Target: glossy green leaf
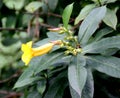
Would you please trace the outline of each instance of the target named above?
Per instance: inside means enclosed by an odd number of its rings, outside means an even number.
[[[101,6],[103,7],[99,7],[92,10],[85,19],[80,26],[79,30],[78,39],[81,45],[85,45],[88,41],[90,37],[94,34],[96,30],[99,26],[100,23],[104,17],[106,12],[106,6]]]
[[[63,23],[65,28],[69,27],[68,26],[68,23],[73,9],[73,3],[69,5],[64,9],[62,16]]]
[[[106,50],[110,48],[119,48],[120,50],[120,36],[113,36],[115,37],[111,37],[105,38],[99,41],[95,42],[94,42],[85,46],[84,48],[83,46],[83,50],[82,53],[101,53]]]
[[[82,9],[77,17],[76,16],[75,23],[74,22],[75,26],[77,24],[86,17],[89,13],[95,6],[94,4],[91,4],[87,5],[83,8]]]
[[[72,64],[68,67],[68,76],[70,87],[72,87],[73,90],[77,92],[76,93],[80,96],[77,98],[81,98],[81,94],[86,81],[87,76],[87,72],[85,68],[80,66],[79,64],[79,66]]]
[[[94,92],[94,82],[92,72],[92,70],[88,68],[87,73],[88,73],[86,83],[83,89],[82,93],[82,97],[80,98],[93,98]]]
[[[23,8],[25,1],[26,0],[3,0],[3,1],[8,8],[11,9],[21,10]]]
[[[101,55],[97,56],[93,55],[94,56],[86,56],[88,66],[89,66],[101,72],[114,77],[120,78],[120,58],[109,56],[99,56]]]
[[[32,1],[34,2],[30,2],[25,8],[25,10],[31,13],[35,12],[36,10],[43,6],[43,3],[38,1]]]
[[[117,18],[116,13],[115,11],[107,8],[107,12],[103,20],[105,24],[106,24],[114,29],[116,29],[117,22]]]

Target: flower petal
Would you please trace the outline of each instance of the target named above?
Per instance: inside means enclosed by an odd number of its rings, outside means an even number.
[[[30,54],[24,53],[22,56],[22,61],[26,64],[24,65],[28,65],[31,59],[32,59],[32,55]]]

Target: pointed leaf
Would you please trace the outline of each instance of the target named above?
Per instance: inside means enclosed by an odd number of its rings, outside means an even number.
[[[83,90],[82,95],[82,97],[80,98],[93,98],[94,90],[94,82],[92,74],[92,70],[90,69],[88,69],[87,72],[88,73],[86,83]]]
[[[96,8],[91,11],[85,19],[80,26],[79,30],[78,39],[81,44],[81,45],[85,45],[88,41],[89,39],[93,34],[99,26],[100,23],[104,17],[106,12],[106,6],[101,6],[103,7]]]
[[[94,41],[98,41],[99,40],[104,36],[113,32],[113,29],[107,27],[107,28],[102,29],[96,33],[94,40]]]
[[[67,28],[68,27],[68,23],[73,9],[73,3],[69,5],[64,9],[62,16],[64,27]]]
[[[120,58],[109,56],[97,56],[93,55],[95,56],[86,56],[88,66],[89,66],[101,72],[114,77],[120,78]]]
[[[31,84],[35,81],[40,79],[40,77],[36,77],[34,78],[27,78],[23,80],[19,81],[16,82],[14,86],[14,88],[17,88],[25,86]]]
[[[64,91],[67,86],[68,86],[68,82],[67,78],[66,74],[67,76],[67,72],[65,71],[61,73],[55,78],[50,81],[50,84],[46,93],[44,97],[45,98],[63,98]],[[62,81],[64,82],[61,82]]]
[[[73,90],[74,89],[79,96],[79,98],[81,97],[82,90],[84,86],[86,81],[87,73],[86,69],[84,67],[80,67],[80,65],[77,69],[77,66],[72,64],[68,67],[68,77],[70,85],[70,88],[71,86]]]
[[[77,53],[77,64],[75,64],[79,67],[87,65],[86,64],[86,60],[84,56],[79,53],[78,55]]]
[[[83,20],[89,13],[95,6],[95,4],[90,4],[88,5],[87,5],[82,9],[77,17],[76,17],[75,21],[74,25],[75,23],[75,25],[79,23],[79,21]]]
[[[106,50],[110,48],[119,48],[120,50],[120,36],[113,36],[115,37],[111,37],[105,38],[99,41],[95,42],[92,43],[84,47],[83,48],[82,54],[83,52],[84,54],[87,53],[101,53]]]
[[[106,24],[114,29],[116,29],[117,22],[117,18],[116,13],[114,10],[111,10],[107,8],[107,12],[103,20]]]
[[[25,1],[26,0],[3,0],[3,1],[8,8],[11,9],[21,10],[23,8]]]
[[[43,57],[41,61],[37,63],[37,65],[35,66],[37,66],[35,70],[35,74],[36,74],[44,70],[49,68],[49,67],[54,65],[54,64],[58,62],[56,61],[58,61],[64,57],[64,53],[53,53],[49,54],[47,56]],[[35,62],[35,61],[34,60],[34,62]],[[61,60],[61,62],[62,62],[62,61]]]

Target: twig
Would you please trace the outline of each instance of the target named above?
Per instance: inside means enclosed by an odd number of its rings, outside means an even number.
[[[22,71],[18,71],[10,77],[6,79],[0,81],[0,84],[7,82],[13,79],[14,78],[16,78],[20,76],[21,72]]]
[[[13,92],[9,92],[4,90],[0,90],[0,94],[4,94],[7,95],[3,98],[15,98],[19,97],[23,95],[22,93]]]
[[[13,31],[26,31],[26,29],[13,28],[4,28],[0,27],[0,31],[4,30]]]
[[[39,30],[39,24],[40,26],[39,21],[39,16],[40,15],[36,14],[35,19],[36,17],[35,29],[35,36],[39,38],[40,33]],[[38,11],[40,10],[37,10],[36,13],[39,13]]]

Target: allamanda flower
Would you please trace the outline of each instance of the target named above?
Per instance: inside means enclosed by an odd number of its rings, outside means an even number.
[[[23,51],[22,60],[25,64],[26,65],[28,65],[30,61],[33,57],[42,55],[47,53],[51,50],[54,45],[59,44],[60,44],[60,41],[54,41],[41,46],[36,48],[32,48],[32,43],[34,42],[31,41],[25,44],[22,44],[21,49]]]

